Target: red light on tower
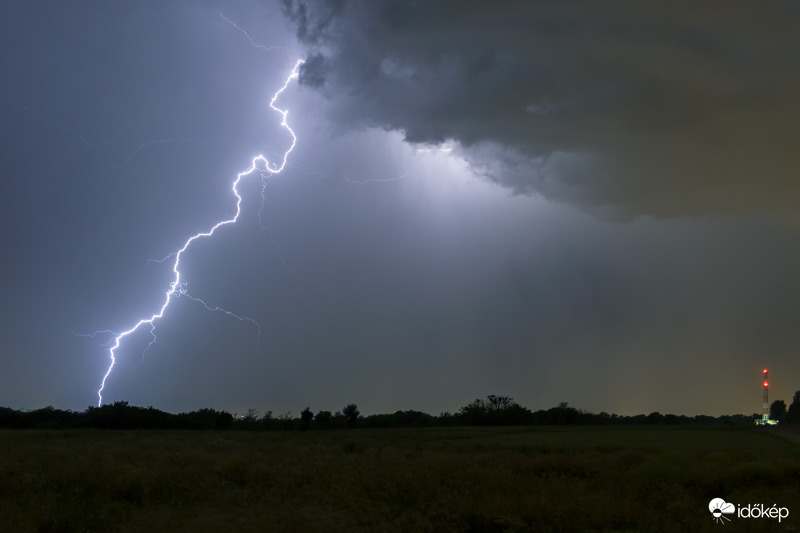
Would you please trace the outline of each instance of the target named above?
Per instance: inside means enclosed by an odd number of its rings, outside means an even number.
[[[762,373],[765,374],[767,374],[768,370],[767,372],[767,369],[764,369]]]
[[[764,388],[765,387],[768,387],[768,382],[765,380],[763,383]]]

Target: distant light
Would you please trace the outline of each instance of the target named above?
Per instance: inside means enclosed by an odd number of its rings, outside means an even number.
[[[764,369],[763,372],[765,375],[767,373],[767,369]]]
[[[764,387],[768,387],[768,382],[765,380],[763,384]]]

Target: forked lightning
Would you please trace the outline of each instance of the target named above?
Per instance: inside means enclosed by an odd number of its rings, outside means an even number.
[[[133,327],[115,335],[109,342],[111,346],[109,350],[110,363],[97,392],[98,396],[98,406],[102,405],[102,395],[106,382],[116,363],[116,351],[125,337],[137,331],[141,326],[149,326],[152,338],[145,351],[156,341],[155,330],[155,322],[163,317],[173,297],[187,296],[191,299],[200,303],[210,310],[223,312],[240,320],[247,320],[259,325],[255,321],[247,317],[243,317],[215,306],[210,306],[200,299],[189,295],[186,291],[186,284],[181,279],[180,266],[181,256],[196,239],[212,236],[217,229],[222,226],[235,223],[240,216],[242,198],[238,191],[238,185],[242,178],[256,172],[274,174],[280,173],[284,169],[289,155],[295,147],[297,137],[287,122],[288,111],[276,107],[275,103],[283,91],[287,88],[291,81],[298,78],[302,60],[298,60],[282,87],[272,97],[269,106],[282,116],[281,126],[285,128],[291,134],[292,140],[288,149],[284,152],[282,160],[279,165],[271,165],[264,155],[259,155],[253,158],[249,167],[238,174],[232,185],[233,193],[237,199],[236,206],[236,214],[232,218],[218,222],[206,232],[195,234],[188,239],[180,249],[165,258],[174,257],[173,268],[174,278],[165,294],[164,302],[158,311],[150,317],[139,320]]]

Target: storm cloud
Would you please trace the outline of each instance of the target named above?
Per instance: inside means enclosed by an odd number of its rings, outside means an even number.
[[[189,298],[176,298],[155,327],[124,338],[105,386],[102,402],[122,401],[177,412],[209,407],[235,412],[333,410],[355,401],[363,414],[411,408],[435,414],[490,394],[505,395],[534,410],[565,402],[594,412],[704,414],[752,413],[762,408],[761,370],[769,367],[773,399],[790,400],[799,387],[800,232],[774,219],[791,220],[797,210],[798,12],[778,4],[678,4],[511,2],[281,2],[268,0],[72,3],[51,1],[9,3],[0,26],[8,45],[0,50],[0,247],[6,260],[0,263],[0,406],[84,409],[98,401],[97,391],[110,365],[109,340],[159,310],[174,278],[169,261],[155,263],[237,211],[231,184],[259,153],[276,162],[293,140],[268,102],[300,58],[306,59],[300,85],[292,81],[278,99],[298,140],[281,174],[241,180],[241,217],[209,237],[192,241],[179,267]],[[257,323],[210,311],[218,307]]]
[[[794,149],[799,140],[800,38],[797,4],[778,3],[726,2],[724,6],[683,2],[662,3],[619,2],[614,4],[547,2],[408,2],[397,0],[342,2],[284,0],[283,8],[309,52],[300,82],[324,93],[332,102],[333,121],[344,128],[373,127],[403,132],[407,142],[436,144],[454,140],[476,171],[518,193],[539,195],[608,216],[730,214],[760,212],[793,221],[800,189],[800,151]]]

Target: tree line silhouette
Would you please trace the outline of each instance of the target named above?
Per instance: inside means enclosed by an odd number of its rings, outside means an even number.
[[[694,425],[711,426],[752,425],[761,415],[685,416],[655,412],[631,416],[605,413],[592,413],[561,403],[549,409],[533,411],[516,403],[511,397],[490,395],[485,399],[478,399],[460,408],[457,413],[443,412],[436,416],[415,410],[397,411],[385,414],[361,415],[356,404],[348,404],[339,411],[319,411],[315,413],[308,407],[302,410],[299,417],[293,417],[289,412],[275,416],[271,410],[261,413],[251,408],[243,414],[234,414],[209,408],[185,413],[173,414],[151,407],[137,407],[121,401],[96,407],[89,407],[83,412],[57,409],[51,406],[29,412],[0,406],[0,428],[13,429],[66,429],[77,428],[116,429],[258,430],[321,430],[363,427],[368,428],[468,426],[563,425]],[[800,390],[788,408],[781,399],[771,405],[772,418],[785,423],[800,424]]]
[[[592,413],[570,406],[565,402],[546,410],[533,411],[516,403],[512,397],[491,395],[484,399],[478,399],[460,408],[457,413],[444,412],[436,416],[412,410],[362,416],[356,404],[348,404],[339,411],[319,411],[315,414],[308,406],[302,410],[299,417],[294,417],[289,413],[274,415],[271,410],[260,414],[256,409],[249,409],[243,414],[234,414],[207,408],[187,413],[172,414],[152,407],[136,407],[122,401],[97,407],[90,407],[82,412],[56,409],[51,406],[31,411],[21,411],[0,406],[0,428],[28,429],[57,429],[80,428],[113,429],[184,429],[207,430],[318,430],[362,427],[369,428],[453,426],[583,425],[695,425],[712,426],[751,425],[760,415],[691,416],[654,413],[630,416],[605,413]],[[788,408],[783,400],[776,400],[771,407],[771,417],[784,423],[800,423],[800,390]]]

